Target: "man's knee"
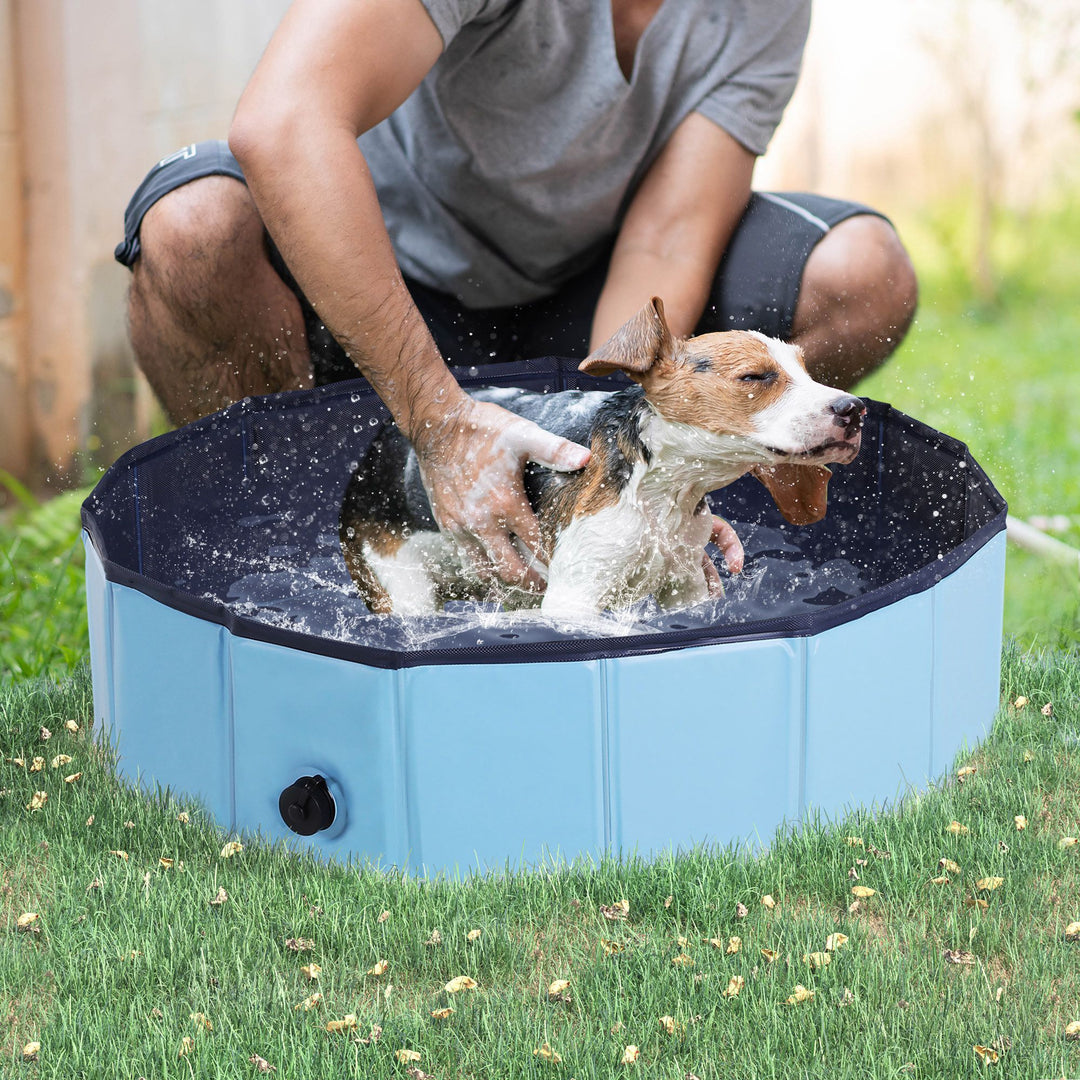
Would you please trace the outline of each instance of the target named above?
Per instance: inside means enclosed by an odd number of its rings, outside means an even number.
[[[133,268],[134,278],[167,278],[175,287],[185,283],[193,287],[229,273],[264,255],[262,224],[247,188],[237,180],[224,176],[209,176],[192,181],[166,194],[147,210],[140,227],[141,253]]]
[[[875,215],[861,214],[846,220],[835,226],[813,251],[807,265],[804,283],[824,302],[831,301],[843,306],[851,319],[868,328],[890,333],[897,344],[912,323],[918,299],[917,278],[908,253],[891,225]]]

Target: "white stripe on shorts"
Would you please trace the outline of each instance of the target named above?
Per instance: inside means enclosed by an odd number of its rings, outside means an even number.
[[[758,191],[758,195],[797,214],[824,232],[828,232],[830,227],[827,223],[801,206],[774,194]]]

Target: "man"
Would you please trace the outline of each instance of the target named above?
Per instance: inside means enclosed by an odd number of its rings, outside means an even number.
[[[437,520],[477,562],[509,581],[543,588],[512,539],[535,551],[540,539],[520,481],[526,459],[569,470],[584,465],[589,452],[461,392],[444,362],[473,363],[546,354],[585,355],[657,293],[677,334],[748,326],[800,343],[815,378],[846,388],[885,359],[904,335],[914,311],[916,286],[908,259],[889,223],[866,208],[813,197],[750,196],[751,173],[794,87],[809,18],[807,0],[294,0],[241,98],[225,148],[202,143],[160,163],[131,202],[118,258],[134,268],[129,325],[138,361],[173,421],[185,422],[239,398],[364,373],[415,447]]]

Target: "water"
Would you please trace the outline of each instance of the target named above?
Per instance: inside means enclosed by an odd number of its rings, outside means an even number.
[[[751,622],[804,614],[860,596],[874,586],[865,570],[842,558],[817,559],[803,552],[778,529],[735,524],[747,554],[744,572],[734,577],[724,574],[725,596],[676,611],[664,611],[650,598],[618,613],[607,612],[572,622],[547,618],[538,611],[506,612],[487,602],[451,603],[444,612],[422,617],[371,615],[347,575],[335,533],[322,533],[307,558],[298,545],[272,544],[261,564],[248,564],[228,587],[224,602],[234,613],[280,628],[383,650],[418,651],[660,634],[673,631],[727,628],[736,634]]]

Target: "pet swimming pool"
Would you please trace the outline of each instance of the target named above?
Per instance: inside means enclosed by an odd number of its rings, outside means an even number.
[[[998,705],[1006,503],[962,444],[880,403],[869,402],[861,453],[853,465],[833,467],[826,520],[802,529],[783,522],[764,489],[748,476],[710,497],[715,510],[733,522],[748,552],[744,574],[726,579],[727,596],[675,613],[644,605],[620,616],[604,615],[586,629],[476,604],[415,620],[371,615],[354,591],[337,544],[338,511],[349,474],[388,413],[364,382],[249,400],[129,451],[110,468],[83,506],[95,716],[117,748],[124,777],[199,798],[222,827],[315,846],[321,854],[431,872],[531,864],[547,857],[661,852],[701,843],[768,842],[780,823],[857,804],[879,804],[946,771],[959,748],[985,734]],[[614,385],[576,373],[575,361],[549,359],[457,372],[462,384],[519,386],[544,391]]]

